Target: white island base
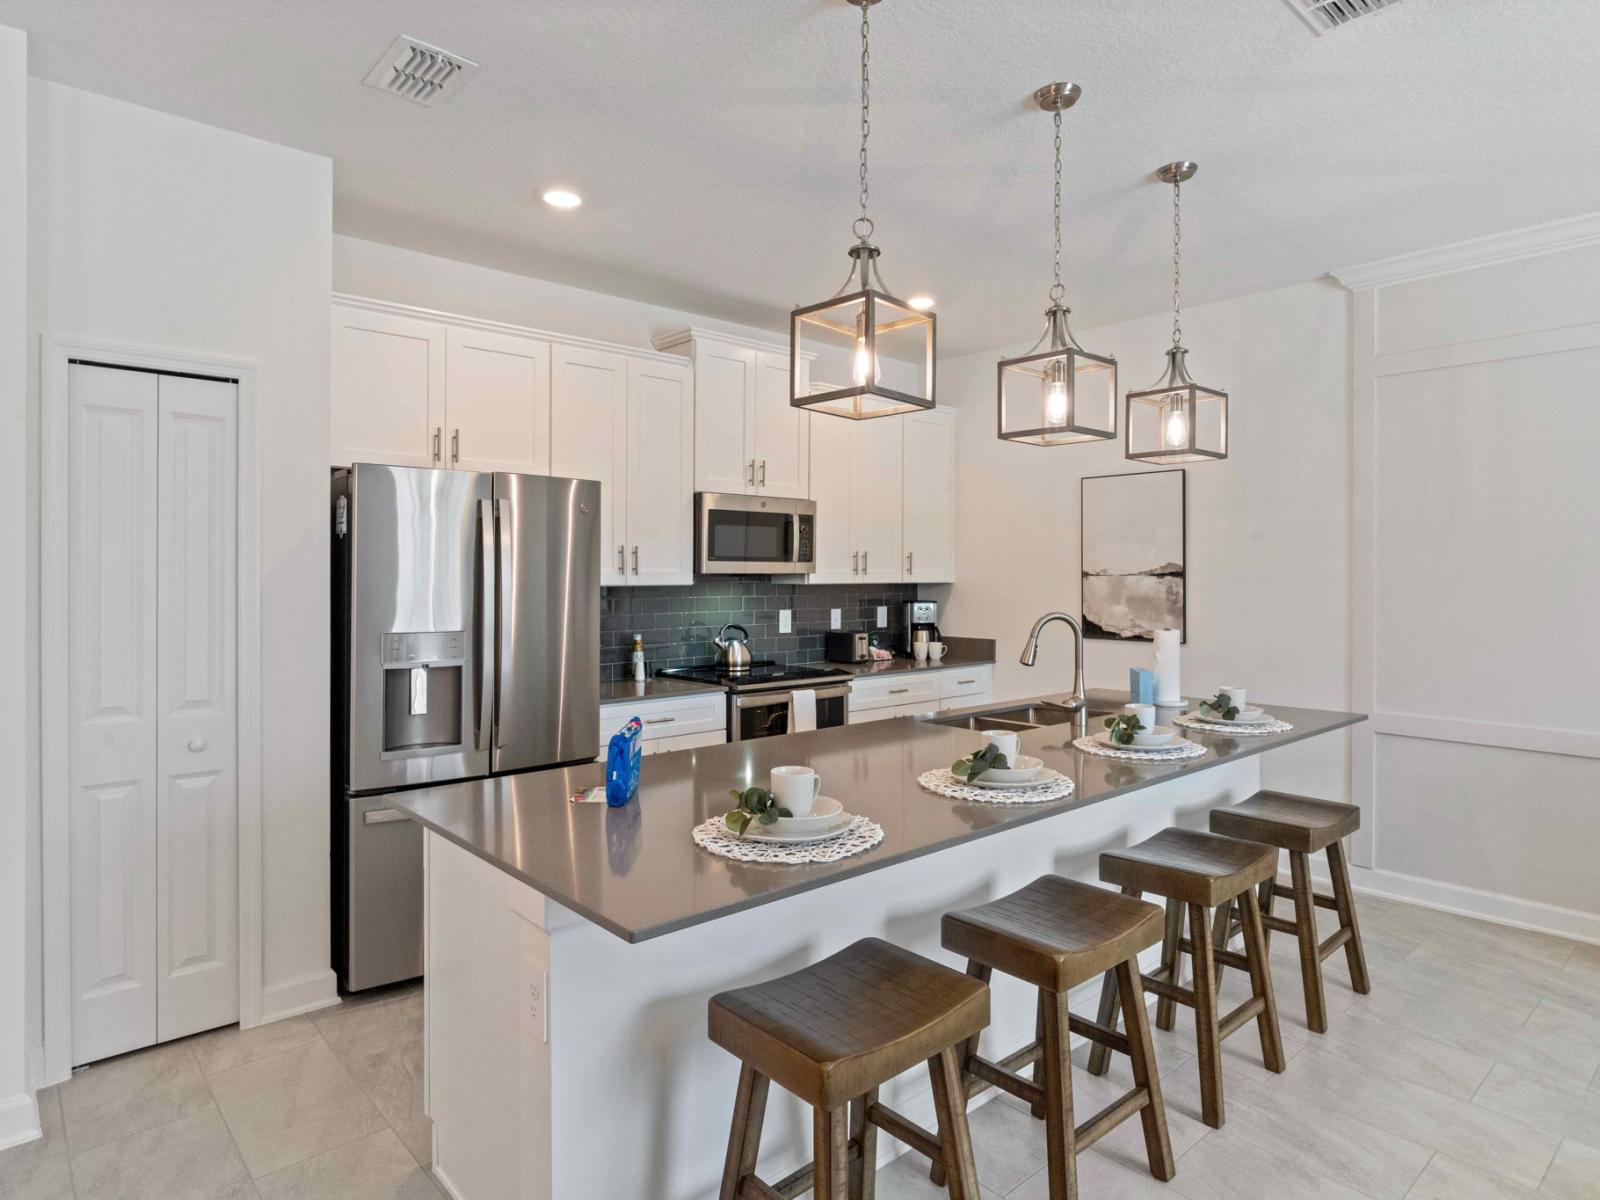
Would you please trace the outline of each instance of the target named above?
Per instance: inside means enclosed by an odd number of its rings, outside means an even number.
[[[738,1062],[706,1038],[707,1000],[714,993],[795,970],[870,934],[962,969],[938,944],[941,914],[999,896],[1051,871],[1095,883],[1100,851],[1142,840],[1170,825],[1205,829],[1208,809],[1238,802],[1258,790],[1259,758],[1252,755],[1085,806],[633,944],[554,903],[492,864],[429,830],[426,841],[426,1105],[434,1124],[434,1172],[456,1200],[709,1200],[717,1194],[737,1081]],[[763,1136],[760,1174],[773,1181],[810,1159],[810,1114],[801,1103],[774,1086]],[[1028,1043],[1034,1036],[1035,999],[1028,987],[996,975],[984,1053],[996,1059]],[[885,1087],[885,1102],[928,1127],[934,1126],[927,1072],[916,1069]],[[1098,981],[1072,997],[1075,1011],[1094,1012]],[[880,1158],[887,1162],[903,1146],[880,1135]],[[739,869],[719,860],[712,869]]]

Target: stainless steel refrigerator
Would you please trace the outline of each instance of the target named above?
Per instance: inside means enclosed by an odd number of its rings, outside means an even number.
[[[420,828],[385,805],[383,795],[395,790],[593,760],[598,742],[600,558],[600,483],[585,480],[360,464],[333,472],[334,697],[332,863],[335,966],[342,986],[351,992],[413,977],[422,972],[422,840]]]

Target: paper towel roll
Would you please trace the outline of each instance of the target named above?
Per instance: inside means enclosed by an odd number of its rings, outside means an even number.
[[[1175,704],[1181,701],[1180,666],[1180,648],[1181,634],[1178,629],[1157,630],[1154,635],[1156,690],[1156,703],[1161,704]]]

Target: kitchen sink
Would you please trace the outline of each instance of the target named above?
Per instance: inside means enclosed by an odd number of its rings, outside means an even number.
[[[993,729],[1022,730],[1073,723],[1076,714],[1060,705],[1044,702],[995,709],[978,714],[970,714],[934,720],[938,724],[975,730],[989,730]],[[1090,720],[1106,715],[1113,710],[1092,708],[1086,713]]]
[[[970,715],[935,720],[935,723],[953,727],[984,731],[991,730],[1009,730],[1022,731],[1037,727],[1028,723],[988,716]]]

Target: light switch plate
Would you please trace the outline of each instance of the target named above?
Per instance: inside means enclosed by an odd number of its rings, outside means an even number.
[[[527,982],[527,1010],[530,1032],[541,1042],[547,1043],[549,1039],[547,1001],[548,971],[529,971]]]
[[[876,624],[879,628],[883,628],[887,626],[888,616],[888,610],[886,606],[878,606],[876,610]]]
[[[787,609],[780,609],[778,616],[778,632],[781,634],[787,634],[792,631],[791,610]]]
[[[842,610],[838,608],[830,609],[830,628],[834,630],[838,630],[842,628]]]

